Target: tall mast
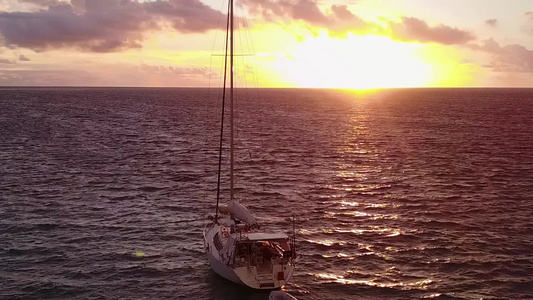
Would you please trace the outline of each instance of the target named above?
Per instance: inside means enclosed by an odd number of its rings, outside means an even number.
[[[216,203],[215,218],[215,222],[218,222],[218,211],[220,196],[221,171],[222,163],[223,138],[224,128],[224,123],[226,91],[227,74],[228,56],[227,58],[228,50],[228,44],[229,32],[230,18],[229,9],[230,3],[228,3],[228,10],[226,26],[225,48],[224,51],[224,69],[223,92],[222,96],[221,125],[220,130],[219,153],[218,169],[217,188]]]
[[[234,0],[230,0],[230,200],[234,200],[234,109],[233,105],[234,101],[234,60],[233,62],[234,56]]]

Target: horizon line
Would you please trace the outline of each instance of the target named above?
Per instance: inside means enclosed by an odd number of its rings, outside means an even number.
[[[390,87],[368,88],[351,88],[329,87],[235,87],[234,89],[244,90],[245,89],[305,89],[328,90],[355,90],[359,91],[372,90],[381,90],[404,89],[533,89],[533,86],[474,86],[440,87],[437,86],[433,87]],[[4,86],[0,85],[0,89],[9,88],[143,88],[166,89],[222,89],[222,87],[216,86],[217,87],[201,86],[100,86],[94,85],[86,86],[64,85],[66,86],[54,85],[8,85]]]

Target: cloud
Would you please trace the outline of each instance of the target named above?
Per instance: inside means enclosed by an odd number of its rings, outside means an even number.
[[[402,41],[414,41],[424,43],[438,43],[446,45],[465,44],[475,39],[475,35],[470,32],[443,25],[431,27],[424,21],[413,17],[402,17],[400,22],[385,21],[389,27],[383,27],[382,25],[364,20],[350,11],[347,5],[332,5],[324,11],[320,9],[316,0],[244,0],[247,7],[251,14],[261,16],[267,21],[283,21],[287,22],[296,21],[304,22],[311,26],[326,29],[330,36],[341,37],[345,37],[349,31],[355,34],[368,34],[373,33],[383,35],[390,35],[394,39]]]
[[[204,76],[209,76],[209,68],[203,67],[176,67],[170,66],[148,65],[142,65],[138,67],[144,74],[144,72],[161,75],[168,76],[201,76],[206,77]]]
[[[141,47],[147,33],[170,27],[182,33],[202,33],[217,27],[220,19],[224,19],[220,12],[204,4],[198,0],[157,0],[153,1],[129,0],[72,0],[68,2],[57,0],[18,0],[23,2],[38,5],[43,9],[35,12],[0,12],[0,41],[12,48],[21,47],[41,51],[60,48],[72,48],[84,51],[101,52],[114,52]],[[244,4],[252,15],[260,16],[267,21],[280,21],[288,23],[298,21],[307,25],[307,30],[315,34],[321,29],[325,29],[331,37],[345,38],[349,32],[356,34],[390,34],[395,40],[439,43],[447,45],[464,44],[474,39],[474,35],[469,32],[444,25],[432,27],[422,20],[410,17],[403,17],[401,22],[388,22],[388,28],[373,22],[369,22],[356,15],[345,5],[332,5],[322,10],[316,0],[244,0]]]
[[[49,9],[33,13],[28,12],[0,13],[0,31],[8,45],[28,48],[40,51],[52,48],[71,47],[98,52],[104,52],[117,51],[126,48],[140,47],[141,32],[149,27],[150,23],[143,16],[129,8],[124,7],[122,11],[114,13],[88,13],[80,15],[75,13],[72,5],[53,5]],[[131,17],[129,21],[126,16]]]
[[[10,70],[0,69],[0,86],[84,86],[88,83],[93,83],[101,81],[101,76],[97,76],[97,74],[91,74],[83,70]]]
[[[498,72],[533,72],[533,51],[528,49],[521,45],[516,44],[501,46],[493,39],[484,40],[481,45],[469,45],[469,48],[491,54],[493,57],[492,61],[484,65],[486,67]]]
[[[332,5],[331,8],[332,14],[329,28],[333,36],[336,34],[345,35],[349,32],[356,33],[368,33],[382,29],[378,25],[370,22],[367,22],[359,17],[355,15],[350,11],[346,5]]]
[[[251,14],[262,16],[266,21],[272,21],[280,19],[291,20],[299,20],[316,25],[323,25],[327,23],[327,17],[322,13],[317,4],[317,3],[312,0],[244,0],[244,4]]]
[[[368,33],[378,28],[378,25],[364,20],[352,13],[346,5],[332,5],[327,12],[323,12],[319,7],[317,2],[313,0],[244,0],[246,6],[251,14],[261,16],[267,21],[276,21],[281,20],[286,22],[299,21],[306,23],[311,26],[320,27],[328,30],[330,35],[340,37],[345,36],[347,32],[360,33]]]
[[[147,12],[151,15],[160,17],[170,22],[175,30],[182,32],[188,33],[205,32],[212,29],[215,29],[221,16],[220,12],[215,10],[204,4],[198,0],[176,0],[148,2],[144,4]]]
[[[21,54],[20,56],[19,54],[19,61],[30,61],[30,59],[25,56]]]
[[[82,50],[97,52],[111,52],[140,47],[146,32],[162,29],[166,24],[170,24],[175,30],[186,33],[207,31],[216,28],[220,13],[197,0],[178,0],[143,2],[136,0],[72,0],[70,4],[53,1],[23,0],[43,5],[50,4],[48,8],[35,12],[0,12],[0,33],[3,37],[5,44],[11,47],[22,47],[40,51],[56,48],[76,48]]]
[[[435,27],[430,27],[425,21],[411,17],[402,17],[402,22],[398,23],[393,22],[389,22],[389,26],[391,30],[392,38],[402,41],[415,41],[424,43],[431,42],[447,45],[451,45],[464,44],[475,39],[475,36],[470,32],[447,26],[442,24]]]
[[[485,21],[485,25],[486,24],[490,26],[495,27],[498,25],[498,20],[496,19],[489,19]]]
[[[201,67],[200,68],[190,67],[177,67],[145,65],[103,64],[96,64],[74,69],[62,66],[56,66],[52,69],[25,70],[21,69],[0,69],[0,86],[85,86],[174,86],[178,85],[183,86],[200,86],[204,84],[206,79],[209,75],[209,69]],[[107,71],[102,73],[102,68]]]
[[[27,3],[35,5],[42,7],[48,7],[54,5],[60,4],[61,1],[57,0],[19,0],[19,2],[23,3]]]
[[[340,20],[351,20],[355,17],[353,13],[350,11],[348,9],[346,5],[332,5],[331,9],[334,15]]]
[[[533,11],[528,11],[530,12],[526,12],[525,15],[527,20],[527,24],[526,25],[522,27],[522,31],[529,35],[533,36]]]
[[[8,59],[2,58],[0,58],[0,64],[14,64],[17,62]]]

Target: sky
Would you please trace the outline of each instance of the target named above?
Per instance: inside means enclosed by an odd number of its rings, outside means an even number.
[[[235,69],[237,86],[369,89],[403,87],[533,87],[533,0],[323,0],[236,0]],[[116,86],[149,87],[220,87],[224,64],[223,57],[227,0],[0,0],[0,86]]]

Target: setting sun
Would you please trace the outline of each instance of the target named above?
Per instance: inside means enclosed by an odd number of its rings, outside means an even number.
[[[431,67],[416,57],[414,52],[420,45],[395,42],[386,37],[372,36],[355,36],[350,34],[346,39],[333,39],[323,35],[318,37],[307,40],[299,45],[295,52],[276,63],[277,68],[281,69],[291,83],[299,87],[324,88],[324,87],[362,89],[392,87],[408,87],[425,86],[429,79]]]

